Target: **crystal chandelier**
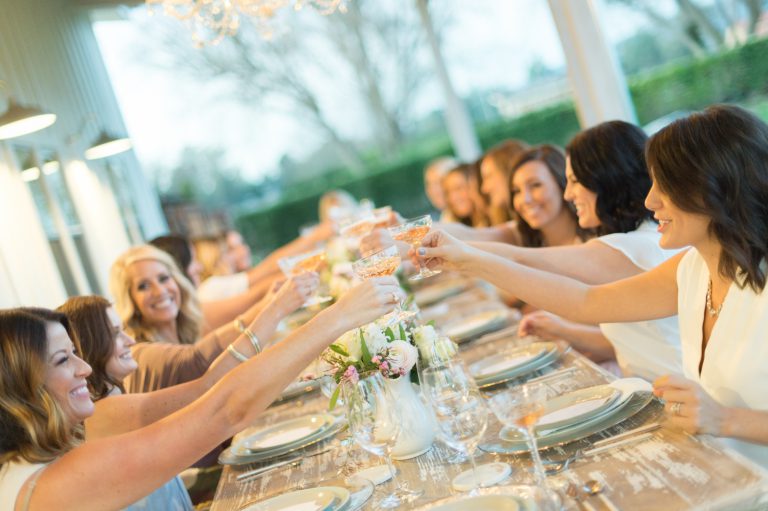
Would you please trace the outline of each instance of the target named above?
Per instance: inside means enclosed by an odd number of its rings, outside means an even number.
[[[190,27],[195,45],[201,47],[207,44],[215,45],[227,36],[234,35],[239,29],[242,15],[251,18],[263,35],[268,38],[272,36],[271,21],[281,10],[290,7],[297,11],[309,4],[322,15],[327,15],[337,11],[346,12],[345,0],[146,0],[151,13],[159,6],[163,13],[183,21]]]

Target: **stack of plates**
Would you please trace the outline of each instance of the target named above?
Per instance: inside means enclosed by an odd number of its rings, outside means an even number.
[[[341,426],[331,414],[319,414],[305,416],[284,421],[268,427],[256,428],[249,428],[235,437],[231,446],[219,455],[219,463],[224,464],[236,465],[263,461],[290,453],[317,443],[333,436],[340,430]]]
[[[419,307],[423,307],[432,304],[461,292],[467,288],[469,281],[462,279],[450,280],[442,281],[430,286],[421,288],[414,292],[414,300]]]
[[[241,509],[241,511],[338,511],[347,510],[351,495],[346,488],[328,486],[330,487],[318,487],[295,491],[279,495],[257,503],[251,504]]]
[[[361,508],[370,498],[374,491],[374,484],[366,479],[358,478],[348,478],[346,479],[331,479],[320,482],[317,487],[302,490],[290,491],[277,495],[268,496],[261,501],[249,503],[238,511],[355,511]]]
[[[503,327],[507,324],[508,316],[508,310],[504,308],[494,308],[494,309],[478,312],[445,325],[442,329],[447,336],[456,343],[460,343],[468,341],[483,334],[497,330]]]
[[[553,363],[561,356],[556,343],[552,342],[535,342],[528,345],[519,347],[500,353],[495,353],[470,365],[469,369],[477,384],[481,388],[491,387],[533,372]]]
[[[488,488],[480,488],[476,490],[477,495],[458,495],[439,500],[418,508],[418,511],[534,511],[540,509],[536,502],[544,497],[542,490],[531,486],[518,485],[514,486],[500,486]]]
[[[542,449],[575,441],[616,425],[644,408],[653,398],[651,385],[644,380],[637,378],[627,378],[603,385],[582,389],[551,399],[544,404],[544,411],[536,429],[538,447]],[[529,450],[526,439],[520,431],[512,428],[503,428],[499,436],[503,442],[484,444],[479,448],[491,452],[520,452]]]

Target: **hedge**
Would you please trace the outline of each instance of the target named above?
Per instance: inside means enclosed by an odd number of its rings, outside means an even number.
[[[359,198],[366,197],[381,205],[389,204],[406,216],[411,216],[430,210],[423,192],[422,171],[426,163],[434,157],[451,153],[450,142],[444,133],[412,144],[401,152],[400,158],[393,164],[373,166],[365,177],[355,177],[340,169],[286,190],[286,200],[268,208],[239,215],[235,223],[257,254],[266,254],[295,237],[301,226],[316,221],[318,201],[323,192],[335,188],[343,188]],[[676,110],[696,110],[716,102],[733,102],[768,93],[768,39],[764,39],[703,59],[674,63],[629,79],[629,88],[640,123],[644,124]],[[499,141],[509,138],[520,138],[532,144],[547,142],[563,145],[580,129],[573,102],[564,102],[517,118],[478,126],[477,133],[482,147],[486,149]]]

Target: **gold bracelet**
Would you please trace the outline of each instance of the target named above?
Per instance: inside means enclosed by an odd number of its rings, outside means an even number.
[[[246,335],[251,343],[254,349],[256,354],[261,353],[262,349],[260,342],[257,336],[247,327],[242,319],[238,317],[234,320],[233,324],[234,328],[242,334]]]
[[[249,359],[248,358],[236,349],[233,345],[234,344],[230,344],[227,348],[227,351],[236,359],[240,362],[245,362]]]

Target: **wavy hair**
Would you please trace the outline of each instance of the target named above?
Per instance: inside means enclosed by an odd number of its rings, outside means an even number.
[[[76,332],[82,352],[82,358],[92,367],[92,372],[87,378],[92,397],[95,401],[106,397],[115,386],[125,393],[122,383],[108,374],[106,367],[115,351],[116,336],[112,325],[107,314],[107,310],[112,304],[103,297],[93,295],[72,297],[55,310],[66,315],[72,328]]]
[[[542,144],[530,148],[522,152],[518,156],[511,164],[508,179],[511,198],[512,181],[516,172],[525,164],[535,161],[545,165],[557,184],[560,191],[560,197],[564,208],[576,226],[575,234],[583,241],[589,237],[590,233],[579,227],[574,206],[562,199],[566,184],[565,171],[565,155],[560,147],[549,144]],[[521,245],[528,247],[543,247],[543,236],[541,231],[533,228],[518,214],[513,209],[513,214],[516,221],[518,230],[521,236]],[[509,208],[513,208],[511,199]]]
[[[31,463],[49,463],[79,444],[83,438],[83,425],[72,427],[59,403],[45,387],[48,353],[47,322],[61,323],[79,351],[77,338],[73,333],[65,315],[47,309],[29,308],[0,310],[0,465],[20,458]]]
[[[193,259],[189,240],[184,236],[172,234],[168,234],[153,239],[148,243],[171,255],[178,266],[190,282],[194,282],[187,271],[191,264]]]
[[[529,149],[529,145],[522,141],[514,139],[507,139],[493,146],[483,155],[478,163],[478,167],[485,161],[493,162],[496,168],[501,171],[504,177],[504,182],[509,182],[509,177],[513,170],[513,166],[521,153]],[[501,223],[512,220],[514,216],[508,208],[492,208],[491,212],[494,217],[494,223]]]
[[[118,257],[111,267],[109,287],[111,293],[115,300],[115,307],[124,324],[127,331],[139,342],[151,342],[163,339],[160,333],[150,326],[144,323],[134,302],[131,295],[131,281],[128,270],[133,263],[144,260],[156,261],[164,265],[179,287],[181,294],[181,302],[178,315],[176,319],[179,342],[183,344],[192,344],[197,341],[201,331],[202,315],[194,287],[190,281],[183,274],[169,254],[151,245],[141,245],[131,248]]]
[[[644,153],[647,136],[641,128],[623,121],[608,121],[582,131],[575,136],[565,148],[575,177],[579,183],[596,194],[596,213],[601,223],[595,230],[598,236],[620,232],[624,233],[634,231],[645,221],[653,219],[653,214],[645,207],[644,202],[650,188],[651,182]]]
[[[757,293],[762,292],[766,285],[766,272],[763,263],[768,257],[768,125],[748,111],[732,105],[717,105],[674,122],[654,135],[647,144],[646,157],[654,179],[660,190],[681,210],[710,217],[708,231],[722,246],[717,270],[723,277],[733,280],[742,288],[749,286]]]

